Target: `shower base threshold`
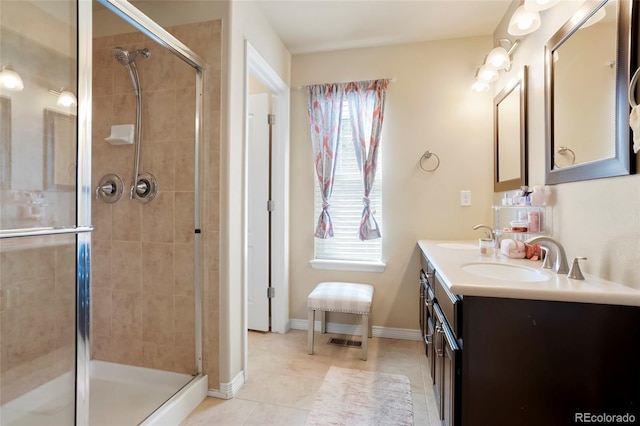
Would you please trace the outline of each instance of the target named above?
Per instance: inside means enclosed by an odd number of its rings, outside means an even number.
[[[90,393],[89,422],[91,426],[178,424],[207,396],[207,376],[193,377],[189,375],[145,368],[99,361],[90,361]],[[74,416],[74,405],[71,395],[73,394],[71,373],[67,373],[0,407],[0,423],[4,426],[68,426],[70,421]]]

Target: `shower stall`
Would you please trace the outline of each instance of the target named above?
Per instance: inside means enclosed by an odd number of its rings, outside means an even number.
[[[208,386],[203,367],[203,284],[208,268],[203,260],[203,214],[206,210],[204,181],[203,102],[204,61],[171,33],[190,34],[190,28],[164,29],[126,1],[101,0],[96,4],[79,0],[0,2],[0,260],[0,425],[95,425],[176,424],[205,397]],[[109,13],[128,29],[109,34],[95,34],[92,16],[97,10]],[[132,130],[133,136],[114,144],[109,132],[119,125]],[[63,93],[78,97],[71,104],[59,102]]]

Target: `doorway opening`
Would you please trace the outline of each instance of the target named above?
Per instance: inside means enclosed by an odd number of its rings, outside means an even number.
[[[270,176],[269,212],[266,205],[260,209],[267,218],[268,227],[267,242],[267,258],[266,263],[271,286],[264,290],[264,298],[270,306],[270,332],[285,333],[290,329],[288,306],[289,282],[288,284],[289,234],[288,216],[289,205],[289,87],[247,40],[245,46],[245,184],[245,206],[244,223],[245,235],[249,236],[250,198],[253,189],[250,176],[254,173],[250,165],[250,126],[249,108],[251,104],[249,85],[250,77],[264,87],[270,96],[270,113],[275,123],[271,127],[270,161],[263,161],[270,165],[271,172],[258,172]],[[249,312],[249,289],[251,273],[249,238],[245,239],[244,265],[243,342],[242,351],[245,380],[247,380]],[[259,118],[265,122],[267,118]]]

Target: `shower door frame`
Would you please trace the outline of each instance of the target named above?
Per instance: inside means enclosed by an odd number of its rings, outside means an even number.
[[[202,222],[203,152],[203,97],[205,62],[194,52],[159,25],[125,0],[96,0],[101,4],[158,44],[169,50],[196,70],[195,130],[194,235],[195,244],[194,251],[195,337],[195,373],[194,378],[202,375],[203,301]],[[90,242],[88,234],[86,244],[78,244],[78,364],[84,370],[78,375],[76,419],[84,419],[76,424],[88,425],[89,362],[90,358],[89,335],[89,274]],[[78,187],[83,189],[78,192],[78,220],[83,219],[84,223],[91,223],[91,152],[90,148],[91,134],[91,108],[79,108],[78,114],[79,130]],[[91,2],[79,0],[78,24],[79,38],[79,85],[78,92],[82,105],[91,105],[92,11]]]
[[[196,70],[195,145],[195,204],[194,208],[195,240],[195,296],[196,303],[195,310],[196,346],[195,351],[196,355],[195,360],[196,374],[202,374],[202,261],[202,204],[201,199],[203,160],[202,132],[203,94],[205,62],[194,52],[167,31],[125,0],[96,0],[101,4],[113,12],[135,28],[160,45],[166,48]]]
[[[203,59],[170,33],[126,1],[120,0],[96,0],[101,4],[158,44],[164,47],[195,69],[196,73],[195,146],[195,190],[194,222],[195,241],[194,264],[195,270],[194,279],[196,304],[195,309],[196,357],[195,361],[196,375],[202,373],[202,243],[202,202],[201,197],[202,179],[202,114],[204,107],[203,93],[205,64]]]
[[[19,229],[0,230],[0,239],[8,238],[74,234],[76,238],[76,352],[75,425],[89,425],[89,387],[90,335],[89,331],[90,305],[91,233],[93,229],[91,222],[91,202],[92,198],[91,177],[92,65],[92,1],[76,0],[77,10],[77,97],[78,101],[77,120],[78,131],[77,136],[76,217],[75,226],[54,227],[50,226]],[[202,128],[204,72],[204,61],[181,42],[129,3],[122,0],[97,0],[103,5],[160,45],[168,49],[196,70],[195,146],[195,203],[194,207],[195,235],[194,255],[195,259],[194,289],[195,293],[195,377],[202,376],[202,276],[202,207],[201,192],[203,181]]]

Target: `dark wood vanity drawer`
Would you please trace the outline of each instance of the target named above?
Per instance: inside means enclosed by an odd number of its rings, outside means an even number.
[[[431,263],[422,251],[420,251],[421,257],[421,267],[423,271],[427,274],[428,274],[430,280],[431,280],[431,276],[435,273],[435,269]]]
[[[450,291],[442,281],[440,275],[436,272],[434,276],[435,297],[437,302],[442,310],[443,313],[453,332],[458,339],[462,337],[462,332],[461,309],[462,305],[461,300],[458,296],[454,295]]]
[[[427,287],[434,291],[434,281],[435,269],[433,265],[421,250],[420,260],[421,262],[421,269],[425,279]]]

